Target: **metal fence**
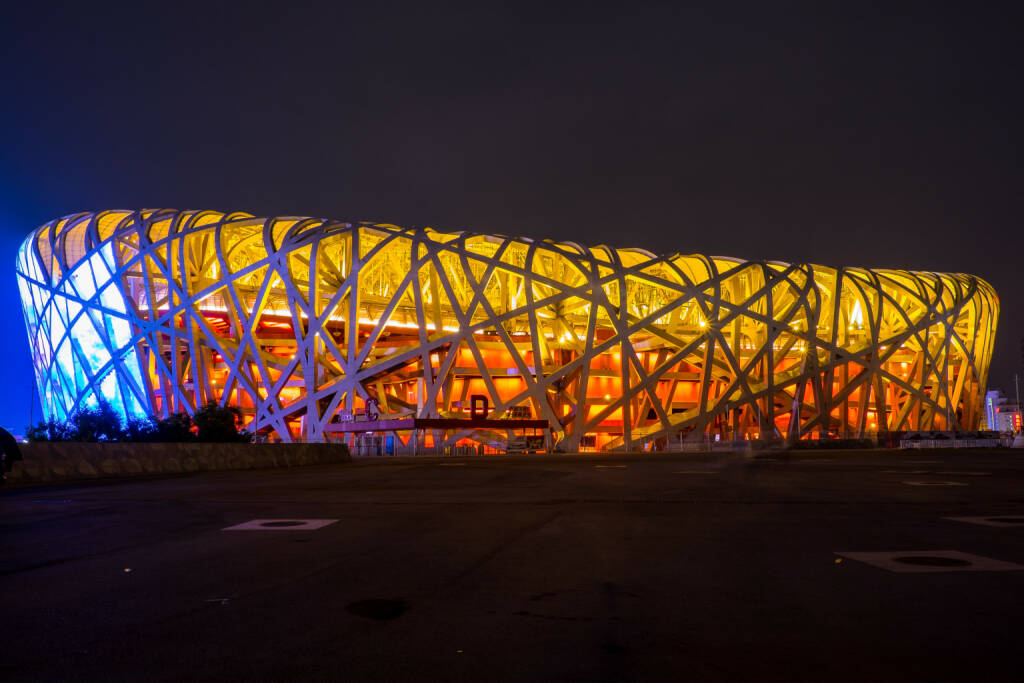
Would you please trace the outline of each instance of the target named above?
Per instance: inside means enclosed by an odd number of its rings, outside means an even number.
[[[350,446],[350,453],[354,456],[366,457],[372,456],[453,456],[488,455],[502,455],[507,453],[506,449],[487,445],[427,447],[415,443],[408,446],[396,442],[389,448],[386,442],[375,443],[357,440],[354,446]]]
[[[1001,437],[999,438],[973,439],[909,439],[900,441],[900,448],[907,449],[929,449],[952,448],[1010,448],[1013,443],[1013,437]]]

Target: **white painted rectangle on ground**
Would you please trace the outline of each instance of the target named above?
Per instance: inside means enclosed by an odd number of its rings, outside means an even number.
[[[958,521],[986,526],[999,527],[1017,527],[1024,526],[1024,515],[995,515],[991,516],[974,516],[944,517],[943,519]]]
[[[951,550],[927,550],[923,551],[843,552],[835,552],[838,556],[872,565],[892,572],[903,573],[929,573],[967,571],[1007,571],[1024,570],[1024,565],[994,559]]]
[[[338,519],[256,519],[222,529],[223,531],[262,530],[304,531],[320,529],[338,521]]]

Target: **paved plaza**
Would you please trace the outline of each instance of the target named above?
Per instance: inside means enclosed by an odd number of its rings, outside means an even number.
[[[1019,680],[1024,664],[1019,645],[1024,605],[1024,454],[1008,450],[812,452],[768,455],[568,456],[366,459],[348,465],[198,474],[0,491],[0,590],[4,627],[0,675],[5,681],[72,680],[362,681],[708,681]]]

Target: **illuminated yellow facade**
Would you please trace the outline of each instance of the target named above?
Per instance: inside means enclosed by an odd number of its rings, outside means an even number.
[[[240,213],[158,210],[77,214],[43,225],[26,240],[18,257],[18,276],[45,413],[58,418],[104,397],[125,414],[191,412],[209,400],[241,407],[252,430],[273,431],[283,440],[333,438],[341,416],[356,420],[374,398],[382,419],[465,417],[473,395],[487,395],[495,415],[548,420],[554,441],[565,450],[658,448],[681,439],[861,436],[886,430],[977,428],[998,313],[998,300],[990,285],[972,275],[841,268],[584,246],[574,243],[294,217],[260,218]],[[465,429],[431,433],[432,445],[502,442],[501,430]]]

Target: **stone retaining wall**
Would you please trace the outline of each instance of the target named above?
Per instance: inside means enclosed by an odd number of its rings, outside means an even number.
[[[257,469],[351,462],[347,446],[334,444],[140,443],[106,443],[40,442],[19,445],[23,460],[15,462],[7,478],[8,484],[50,482],[172,473],[183,473],[218,470]]]

